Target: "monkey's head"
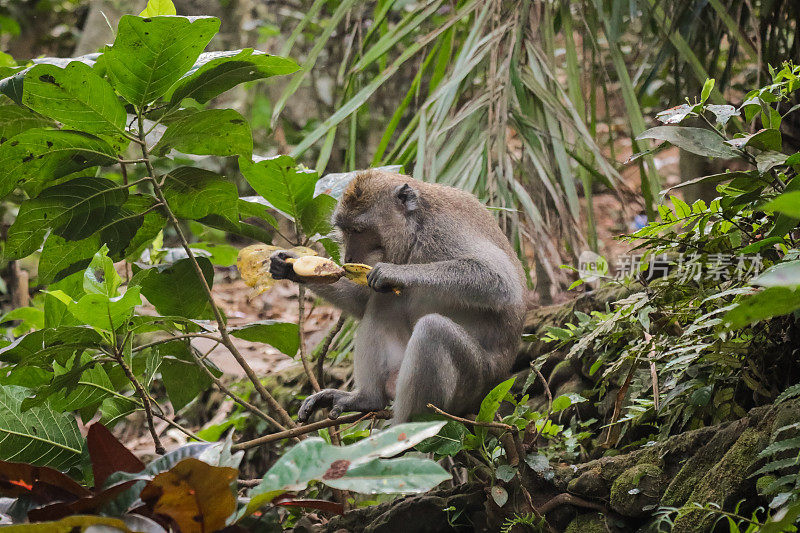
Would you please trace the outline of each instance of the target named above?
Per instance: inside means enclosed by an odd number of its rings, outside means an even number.
[[[412,236],[419,221],[422,202],[414,179],[405,176],[377,171],[365,171],[357,175],[350,183],[344,193],[334,214],[334,225],[340,233],[343,246],[345,262],[361,263],[373,265],[379,262],[405,262],[413,242]]]

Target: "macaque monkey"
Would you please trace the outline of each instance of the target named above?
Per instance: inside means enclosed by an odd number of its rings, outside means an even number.
[[[353,392],[326,389],[305,398],[297,418],[305,422],[315,410],[328,407],[332,419],[344,412],[379,410],[393,400],[394,422],[403,422],[417,414],[428,412],[427,403],[457,415],[475,412],[486,393],[509,374],[523,329],[525,281],[521,263],[492,215],[473,195],[451,187],[418,181],[400,174],[369,170],[357,174],[347,187],[335,211],[333,221],[341,235],[345,262],[373,265],[366,287],[343,278],[331,284],[307,284],[315,293],[361,321],[355,339]],[[271,256],[270,271],[274,278],[300,282],[287,259],[292,253],[280,250]]]

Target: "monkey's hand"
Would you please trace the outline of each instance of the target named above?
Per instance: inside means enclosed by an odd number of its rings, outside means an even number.
[[[294,271],[292,264],[286,261],[286,259],[299,257],[298,255],[292,252],[284,250],[280,250],[273,253],[270,257],[270,273],[274,279],[279,280],[285,279],[302,284],[302,281]]]
[[[336,419],[344,411],[358,409],[351,405],[354,394],[349,392],[342,391],[335,389],[325,389],[306,398],[303,402],[298,413],[298,421],[305,422],[313,412],[319,409],[328,407],[331,409],[328,415],[330,419]]]
[[[389,263],[377,263],[372,269],[367,276],[368,286],[378,292],[383,292],[398,291],[406,286],[400,274],[400,266]]]

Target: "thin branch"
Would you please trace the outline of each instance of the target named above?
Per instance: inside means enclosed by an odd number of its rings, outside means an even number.
[[[153,420],[153,413],[150,402],[150,398],[120,353],[116,352],[112,354],[122,369],[126,376],[133,385],[140,398],[145,414],[148,427],[154,442],[155,452],[160,455],[164,455],[166,451],[160,440],[155,428]]]
[[[263,436],[252,440],[238,443],[232,446],[232,451],[245,450],[286,438],[296,437],[322,429],[343,424],[350,423],[364,418],[363,413],[356,413],[348,415],[342,416],[334,420],[327,419],[302,426],[296,427],[290,430]],[[391,412],[385,410],[368,413],[374,419],[390,419],[392,415]]]
[[[221,380],[210,371],[203,362],[200,356],[194,350],[190,350],[191,355],[195,360],[196,364],[203,369],[208,376],[221,392],[248,411],[258,416],[282,431],[286,431],[286,428],[259,408],[239,397],[223,384]]]
[[[212,340],[222,344],[222,339],[218,337],[209,334],[195,333],[191,333],[189,334],[184,334],[158,340],[138,346],[132,349],[133,353],[158,345],[177,340],[196,338],[204,338]]]
[[[567,504],[579,507],[601,511],[605,511],[605,507],[601,504],[588,501],[568,493],[562,493],[545,502],[539,509],[539,513],[543,515],[560,506]]]
[[[141,144],[142,154],[153,185],[154,192],[159,200],[163,204],[168,217],[201,283],[217,323],[222,343],[226,347],[243,370],[258,392],[273,412],[277,413],[287,427],[296,427],[297,425],[286,411],[266,389],[252,368],[232,341],[221,313],[214,300],[214,296],[202,270],[181,228],[177,218],[169,206],[157,181],[146,144]],[[141,111],[137,110],[137,114],[139,130],[139,137],[144,141],[145,137],[144,126]]]
[[[314,391],[319,392],[321,388],[315,376],[307,357],[305,346],[305,340],[304,329],[305,319],[304,315],[305,309],[305,286],[301,284],[298,284],[298,309],[299,313],[298,320],[299,351],[302,364]]]
[[[321,387],[324,386],[324,362],[333,340],[341,330],[347,318],[342,314],[335,325],[330,329],[322,343],[320,350],[317,355],[317,379]]]
[[[471,425],[485,427],[507,430],[514,430],[515,427],[504,423],[491,421],[486,422],[467,419],[450,414],[433,405],[428,402],[427,407],[435,411],[435,412],[452,420]]]

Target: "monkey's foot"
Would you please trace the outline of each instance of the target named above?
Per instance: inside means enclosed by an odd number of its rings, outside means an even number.
[[[342,412],[351,411],[369,411],[379,409],[384,405],[378,405],[379,402],[371,401],[354,392],[347,392],[334,389],[325,389],[308,397],[304,400],[298,412],[298,420],[301,422],[306,422],[310,415],[316,410],[329,407],[330,411],[328,415],[329,419],[337,419]]]

